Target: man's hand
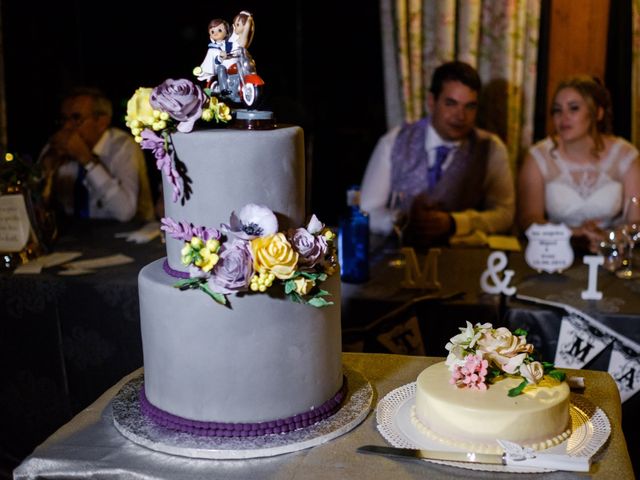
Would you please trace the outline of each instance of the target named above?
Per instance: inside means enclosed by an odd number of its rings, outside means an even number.
[[[52,149],[60,155],[72,159],[85,166],[94,158],[91,150],[76,131],[67,129],[61,129],[52,136],[49,143],[50,143]]]
[[[433,208],[427,201],[426,197],[422,195],[417,197],[412,204],[409,223],[407,228],[409,241],[416,246],[426,248],[440,242],[444,241],[449,235],[452,228],[452,216],[447,212]]]

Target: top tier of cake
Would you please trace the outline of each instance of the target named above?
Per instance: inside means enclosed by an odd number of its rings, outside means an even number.
[[[259,131],[233,130],[229,129],[196,131],[187,134],[173,133],[172,140],[176,155],[176,165],[179,172],[184,171],[185,185],[185,196],[176,202],[172,202],[172,188],[164,176],[165,215],[177,222],[187,222],[199,226],[219,228],[221,223],[228,223],[231,212],[249,203],[266,205],[277,215],[280,231],[305,224],[305,170],[303,130],[298,127],[281,127],[270,130]],[[170,268],[180,271],[189,270],[180,262],[180,252],[185,242],[167,236],[167,256]]]

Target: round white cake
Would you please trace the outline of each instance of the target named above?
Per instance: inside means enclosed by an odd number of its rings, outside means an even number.
[[[427,368],[418,376],[416,388],[416,402],[411,420],[419,430],[431,438],[452,446],[481,453],[497,453],[502,451],[495,439],[509,440],[539,450],[558,444],[570,436],[569,388],[566,382],[551,381],[549,387],[542,384],[527,389],[520,395],[511,398],[507,392],[520,384],[522,379],[506,377],[492,384],[484,391],[462,388],[450,383],[451,373],[443,361]]]

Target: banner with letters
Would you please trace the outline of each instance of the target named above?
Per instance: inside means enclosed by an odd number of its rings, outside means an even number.
[[[628,338],[616,332],[602,323],[577,309],[568,305],[560,303],[523,295],[517,295],[517,299],[563,309],[568,313],[562,320],[554,364],[559,367],[580,369],[587,365],[605,349],[611,345],[611,353],[608,366],[608,372],[615,380],[619,390],[622,403],[627,400],[640,390],[640,345]]]
[[[611,344],[614,338],[592,325],[587,321],[574,313],[572,313],[562,318],[560,331],[554,363],[556,367],[580,369],[589,363],[608,346]]]

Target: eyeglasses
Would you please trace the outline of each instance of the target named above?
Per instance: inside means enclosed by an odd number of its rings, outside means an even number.
[[[63,126],[70,122],[72,126],[76,128],[80,126],[88,119],[92,117],[97,117],[101,114],[96,113],[87,115],[83,115],[79,113],[73,113],[67,116],[63,115],[60,116],[57,122],[59,126]]]

